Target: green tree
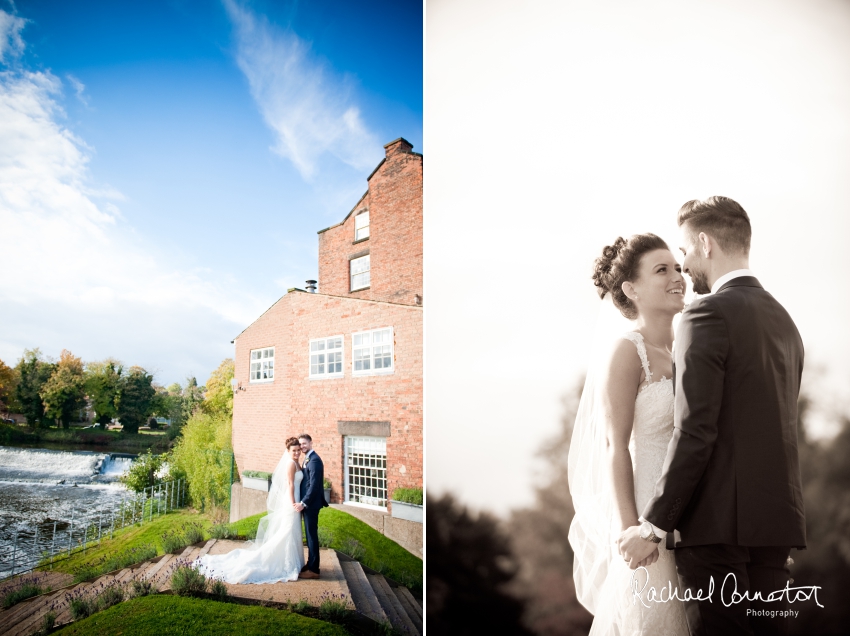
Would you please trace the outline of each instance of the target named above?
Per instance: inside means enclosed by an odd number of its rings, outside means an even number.
[[[222,414],[209,414],[199,410],[184,424],[181,436],[172,452],[172,460],[170,464],[170,474],[172,478],[187,477],[189,495],[193,505],[201,509],[211,506],[221,506],[229,500],[230,488],[230,471],[232,455],[231,437],[232,431],[232,419]]]
[[[127,488],[136,492],[141,492],[145,489],[156,484],[159,480],[157,478],[157,474],[168,460],[168,454],[153,455],[149,449],[146,454],[141,454],[132,463],[130,468],[126,474],[121,477],[121,482],[125,484]]]
[[[46,416],[59,421],[61,427],[68,428],[71,420],[75,417],[79,418],[79,411],[85,407],[85,381],[82,360],[66,349],[61,352],[59,361],[49,379],[42,387],[39,393],[42,399]]]
[[[10,367],[0,360],[0,413],[8,413],[16,411],[19,407],[15,396],[17,387],[19,382],[19,377],[17,369]]]
[[[182,405],[181,403],[183,422],[188,421],[197,409],[201,408],[204,400],[205,387],[198,385],[195,377],[188,377],[186,386],[182,391]]]
[[[29,425],[45,425],[45,410],[40,391],[50,378],[56,366],[51,360],[46,359],[39,349],[35,348],[31,350],[26,349],[16,367],[18,374],[18,383],[15,390],[15,396]]]
[[[122,378],[120,391],[117,403],[118,415],[124,432],[137,434],[139,426],[143,425],[146,419],[151,413],[155,391],[152,384],[153,377],[142,368],[134,365]]]
[[[96,421],[102,428],[118,415],[117,403],[120,394],[123,370],[121,363],[113,359],[109,358],[101,362],[89,363],[86,367],[85,389],[96,414]]]
[[[233,411],[233,390],[230,382],[235,376],[234,361],[227,357],[211,375],[206,384],[206,391],[203,404],[204,411],[211,414],[217,413],[232,417]]]

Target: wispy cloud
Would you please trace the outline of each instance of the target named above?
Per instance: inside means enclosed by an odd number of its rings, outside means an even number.
[[[71,74],[67,74],[66,77],[68,81],[71,85],[75,92],[77,98],[84,106],[88,106],[88,100],[84,93],[85,91],[85,85],[77,78]]]
[[[381,158],[379,139],[365,124],[353,96],[353,83],[337,72],[311,50],[310,45],[290,30],[275,27],[263,16],[258,16],[234,0],[222,0],[234,26],[237,64],[248,80],[251,93],[266,123],[274,132],[277,139],[273,150],[293,163],[305,179],[311,179],[318,171],[322,158],[328,154],[357,169],[368,169]]]
[[[25,47],[21,32],[27,21],[19,17],[0,10],[0,63],[7,63],[7,55],[11,58],[19,57]]]

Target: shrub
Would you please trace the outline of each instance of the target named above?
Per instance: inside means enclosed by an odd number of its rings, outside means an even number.
[[[349,536],[342,544],[341,551],[355,560],[360,561],[365,555],[365,548],[361,542]]]
[[[241,476],[245,477],[261,479],[269,479],[272,477],[272,473],[262,471],[246,470],[241,472]]]
[[[104,589],[97,599],[97,605],[98,611],[104,610],[124,600],[124,588],[118,585],[110,585]]]
[[[132,597],[140,597],[150,595],[153,591],[153,585],[151,581],[144,579],[140,580],[133,580],[131,586],[131,593]]]
[[[181,596],[196,596],[205,592],[207,588],[207,582],[206,577],[195,568],[188,565],[181,565],[176,568],[172,574],[171,581],[171,588],[174,593]]]
[[[15,589],[7,592],[3,598],[2,603],[3,609],[7,609],[20,602],[48,591],[48,588],[44,588],[31,581],[24,583]]]
[[[72,598],[70,602],[70,612],[74,620],[80,620],[88,617],[97,611],[96,600],[80,597],[78,598]]]
[[[232,453],[231,441],[232,419],[229,415],[219,413],[209,414],[196,410],[182,428],[182,434],[172,452],[170,467],[172,477],[186,476],[188,483],[189,497],[193,505],[203,511],[208,507],[225,503],[229,500]]]
[[[320,547],[325,548],[331,548],[334,538],[334,533],[330,530],[326,528],[320,526],[317,533]]]
[[[321,601],[319,607],[319,615],[322,620],[338,624],[345,624],[349,616],[349,612],[344,595],[339,595],[326,592],[321,595]]]
[[[290,604],[289,607],[290,611],[297,613],[303,613],[307,611],[312,607],[307,599],[302,598],[300,600]]]
[[[237,537],[238,533],[233,525],[228,523],[223,524],[218,524],[211,527],[209,531],[210,538],[221,539],[229,539]]]
[[[175,529],[175,530],[164,533],[161,540],[162,541],[163,549],[166,553],[175,553],[180,550],[181,550],[187,545],[182,534],[179,530]]]
[[[420,488],[398,488],[393,491],[392,500],[417,505],[423,505],[423,490]]]
[[[197,522],[190,522],[185,524],[179,529],[172,530],[162,535],[162,540],[163,548],[166,553],[174,553],[188,546],[202,541],[204,538],[203,530],[201,524]]]
[[[190,545],[195,544],[204,540],[203,526],[198,522],[189,522],[183,526],[184,530],[184,537],[186,541],[186,545]]]
[[[229,594],[227,588],[225,584],[222,580],[217,579],[213,579],[210,583],[210,593],[215,596],[219,600],[223,600],[227,598]]]
[[[55,625],[56,617],[56,613],[53,611],[49,611],[42,617],[41,630],[37,633],[46,635],[51,633]]]
[[[148,452],[140,455],[132,463],[130,468],[127,473],[120,478],[127,488],[136,492],[141,492],[157,483],[157,474],[169,459],[168,454],[153,455],[149,449]]]

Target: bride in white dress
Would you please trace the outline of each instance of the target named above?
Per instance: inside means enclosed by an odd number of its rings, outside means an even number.
[[[297,580],[300,572],[305,563],[302,536],[301,514],[293,508],[303,475],[299,462],[300,446],[298,438],[290,438],[285,441],[287,450],[273,473],[272,484],[267,501],[268,515],[260,520],[256,540],[246,548],[219,555],[205,555],[196,562],[199,570],[207,576],[221,579],[228,583],[272,583]]]
[[[664,241],[652,234],[642,234],[606,246],[601,257],[596,259],[593,278],[603,302],[609,296],[621,314],[632,322],[629,330],[614,337],[609,327],[602,327],[595,340],[606,347],[597,351],[584,388],[572,440],[569,459],[569,485],[576,513],[568,535],[575,554],[574,577],[578,600],[595,616],[590,635],[621,636],[657,635],[676,636],[688,634],[684,605],[678,599],[662,603],[647,601],[650,586],[665,598],[678,584],[674,555],[662,542],[647,559],[630,567],[617,552],[616,539],[625,528],[640,524],[638,513],[652,497],[673,431],[673,392],[672,371],[673,317],[684,308],[685,283],[680,266]]]

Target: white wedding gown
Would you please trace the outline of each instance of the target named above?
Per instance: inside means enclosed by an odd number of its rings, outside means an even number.
[[[196,567],[206,576],[221,579],[230,584],[244,584],[248,583],[265,584],[296,580],[305,563],[302,536],[301,513],[294,510],[288,501],[286,473],[287,463],[292,461],[288,456],[284,456],[275,471],[268,499],[269,514],[261,519],[256,540],[246,548],[219,555],[205,555],[196,562]],[[299,493],[303,474],[302,470],[297,470],[294,477],[294,492]]]
[[[670,590],[679,586],[673,551],[667,550],[663,540],[659,545],[659,559],[647,568],[648,581],[640,570],[633,571],[618,553],[616,544],[612,542],[612,554],[606,578],[602,588],[597,612],[590,632],[590,636],[685,636],[689,633],[683,604],[679,599],[663,603],[646,601],[650,587],[654,587],[659,594],[665,588],[662,598],[669,598]],[[654,494],[656,483],[661,474],[673,428],[673,381],[665,377],[653,383],[642,335],[636,332],[628,332],[622,336],[635,344],[647,381],[641,388],[636,398],[633,427],[629,448],[632,459],[636,506],[640,514]],[[643,592],[642,596],[649,608],[634,597],[633,585]],[[620,535],[620,527],[612,527],[613,541]]]

